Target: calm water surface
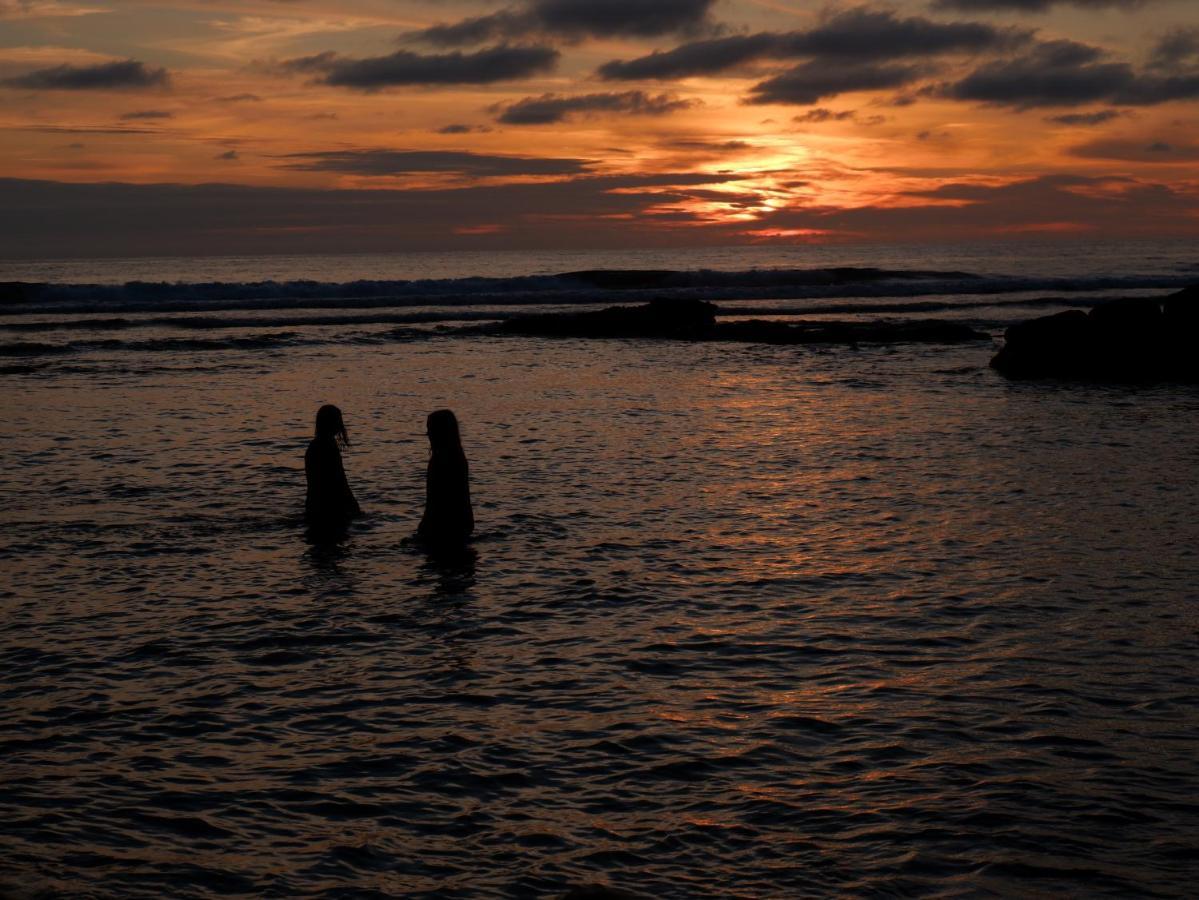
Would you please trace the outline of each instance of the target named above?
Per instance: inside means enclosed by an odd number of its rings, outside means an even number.
[[[815,896],[1190,896],[1199,872],[1199,481],[1199,390],[1010,385],[986,368],[989,347],[850,350],[626,342],[434,339],[377,345],[161,354],[94,350],[56,368],[3,375],[0,711],[0,892],[17,896],[556,897],[572,884],[602,881],[663,898],[785,898]],[[480,528],[475,560],[441,565],[402,545],[421,512],[425,412],[451,404],[462,418]],[[354,443],[345,463],[368,516],[338,550],[306,545],[298,515],[310,418],[321,401],[343,406]]]

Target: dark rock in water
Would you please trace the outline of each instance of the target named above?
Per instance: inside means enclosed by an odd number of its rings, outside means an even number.
[[[857,323],[841,326],[853,342],[872,343],[959,343],[990,340],[990,336],[959,323],[931,320],[927,321]]]
[[[1127,298],[1100,304],[1088,314],[1075,310],[1014,325],[1007,330],[1005,344],[990,365],[1011,378],[1058,378],[1103,381],[1134,382],[1161,380],[1199,381],[1199,289],[1190,288],[1166,298]]]
[[[1094,307],[1088,317],[1099,332],[1145,335],[1155,334],[1160,328],[1162,320],[1162,300],[1158,298],[1124,298],[1106,302]]]
[[[1163,304],[1163,314],[1167,330],[1188,329],[1199,333],[1199,286],[1192,286],[1166,298]]]
[[[719,340],[774,344],[941,343],[956,343],[990,339],[987,335],[961,324],[937,321],[845,323],[839,322],[792,325],[772,321],[751,320],[740,322],[724,323],[717,325],[715,338]]]
[[[1039,318],[1008,327],[1005,336],[1005,345],[992,361],[992,366],[1009,376],[1026,378],[1062,376],[1085,367],[1090,350],[1091,324],[1087,314],[1079,309]]]
[[[1174,361],[1175,377],[1191,383],[1199,383],[1199,286],[1193,286],[1167,298],[1163,305],[1163,326],[1167,336],[1168,353]]]
[[[14,304],[31,302],[39,297],[44,291],[47,286],[43,283],[32,283],[31,282],[0,282],[0,305]]]
[[[656,301],[637,307],[610,307],[599,311],[521,316],[506,321],[499,327],[502,332],[528,335],[568,337],[708,339],[714,334],[716,306],[702,301],[686,300],[682,301]]]
[[[1092,369],[1098,373],[1108,373],[1108,377],[1127,380],[1154,379],[1166,374],[1161,370],[1165,361],[1164,346],[1166,338],[1161,303],[1158,299],[1122,299],[1103,304],[1094,308],[1089,315],[1092,331],[1093,347]]]
[[[588,338],[643,338],[778,344],[837,344],[914,342],[931,343],[952,343],[988,339],[987,335],[960,324],[937,321],[900,322],[830,323],[792,325],[782,322],[758,320],[718,323],[716,317],[719,311],[714,304],[696,300],[666,301],[658,300],[646,305],[631,307],[612,307],[592,312],[543,314],[516,317],[501,323],[498,330],[504,333],[541,336]]]
[[[823,285],[842,285],[890,280],[901,281],[936,280],[975,280],[980,276],[960,271],[917,270],[891,270],[872,267],[832,267],[808,269],[757,269],[746,271],[701,270],[697,271],[669,270],[603,269],[577,271],[558,274],[559,279],[579,282],[588,286],[608,290],[639,290],[660,288],[775,287]]]

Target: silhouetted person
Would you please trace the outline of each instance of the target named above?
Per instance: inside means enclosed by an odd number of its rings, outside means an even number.
[[[427,433],[430,443],[430,457],[428,465],[425,512],[418,529],[418,535],[425,543],[438,548],[460,547],[466,543],[475,528],[469,488],[469,468],[462,446],[458,422],[452,410],[443,409],[431,413],[427,420]]]
[[[361,514],[361,510],[349,486],[342,461],[340,449],[350,444],[340,408],[327,404],[318,410],[315,426],[315,436],[308,446],[305,456],[305,469],[307,484],[305,510],[307,522],[313,531],[322,535],[334,535],[345,528],[350,519]]]

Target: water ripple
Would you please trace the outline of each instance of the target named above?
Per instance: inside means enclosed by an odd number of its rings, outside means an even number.
[[[790,348],[434,339],[420,344],[322,347],[314,357],[261,357],[236,347],[215,367],[210,352],[126,353],[116,367],[97,349],[74,370],[3,372],[22,402],[7,401],[0,639],[0,896],[561,897],[573,886],[606,883],[657,898],[840,896],[1188,896],[1199,871],[1199,652],[1195,390],[1064,388],[1001,382],[967,348],[837,353]],[[472,462],[480,532],[472,558],[429,560],[407,545],[421,501],[423,413],[450,402],[460,413]],[[346,465],[369,514],[340,548],[307,545],[298,515],[308,417],[324,398],[344,406],[354,443]]]

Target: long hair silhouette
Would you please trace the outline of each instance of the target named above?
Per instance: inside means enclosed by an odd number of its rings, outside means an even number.
[[[430,444],[430,454],[427,472],[425,511],[417,533],[427,544],[443,547],[460,546],[468,540],[474,528],[474,522],[469,483],[469,466],[463,449],[458,421],[454,413],[447,409],[438,409],[427,416],[426,430]]]
[[[337,406],[326,404],[318,410],[315,421],[315,434],[305,454],[305,474],[307,487],[305,510],[311,534],[325,538],[338,536],[349,520],[361,514],[361,509],[349,485],[341,457],[340,447],[349,446],[348,434],[341,411]]]
[[[455,415],[450,409],[439,409],[429,414],[427,418],[426,430],[430,443],[430,453],[435,456],[444,454],[456,458],[465,458],[461,440],[459,424]]]
[[[332,438],[336,440],[343,446],[349,446],[348,434],[340,408],[331,404],[326,404],[319,408],[315,421],[315,435],[316,439],[325,438]]]

